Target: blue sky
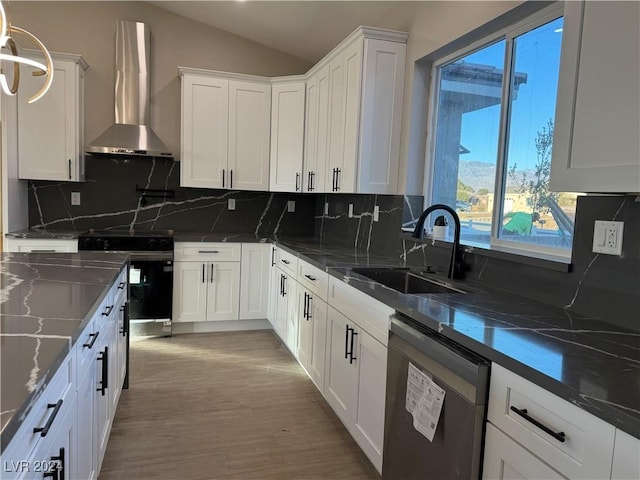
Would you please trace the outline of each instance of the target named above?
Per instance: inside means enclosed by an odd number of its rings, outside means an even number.
[[[509,166],[515,161],[519,170],[533,168],[537,160],[534,140],[537,132],[555,115],[558,71],[562,33],[555,31],[562,28],[562,19],[560,18],[525,34],[516,39],[515,58],[515,72],[527,73],[527,82],[520,85],[516,101],[513,103],[509,144]],[[461,144],[471,152],[461,156],[461,160],[472,160],[492,163],[496,162],[500,110],[498,105],[464,114],[462,127]],[[501,41],[463,58],[465,62],[490,65],[502,70],[504,66],[505,41]]]

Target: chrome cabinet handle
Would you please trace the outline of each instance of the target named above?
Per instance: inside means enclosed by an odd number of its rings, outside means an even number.
[[[532,417],[528,415],[527,409],[519,409],[513,406],[510,406],[510,410],[514,412],[520,416],[560,442],[565,442],[565,433],[561,431],[562,432],[555,432],[551,429],[545,425],[541,423]]]
[[[56,250],[54,249],[34,249],[30,250],[30,253],[56,253]]]
[[[205,283],[205,265],[203,262],[202,267],[202,283]]]
[[[219,250],[199,250],[198,253],[201,254],[216,254],[220,253]]]
[[[225,188],[225,169],[222,169],[222,188]]]
[[[299,183],[300,175],[297,171],[296,173],[295,190],[296,192],[299,191]]]
[[[72,176],[72,163],[71,159],[68,159],[68,179],[71,180]]]

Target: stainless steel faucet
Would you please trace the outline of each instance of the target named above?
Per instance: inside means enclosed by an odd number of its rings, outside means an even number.
[[[450,266],[448,274],[448,278],[453,279],[457,279],[462,278],[462,251],[460,247],[460,221],[456,211],[447,205],[443,204],[434,204],[425,209],[418,220],[414,231],[412,237],[419,239],[424,239],[424,224],[429,214],[437,210],[443,210],[450,213],[454,221],[454,238],[452,250]]]

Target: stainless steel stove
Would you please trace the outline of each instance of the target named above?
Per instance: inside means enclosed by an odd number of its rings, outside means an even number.
[[[135,337],[172,336],[173,264],[173,231],[109,230],[91,230],[79,236],[78,249],[86,251],[131,251],[129,266],[129,304],[130,336]]]

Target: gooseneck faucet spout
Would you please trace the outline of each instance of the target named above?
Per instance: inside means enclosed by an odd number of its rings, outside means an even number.
[[[460,221],[456,211],[449,206],[444,204],[434,204],[425,209],[421,216],[419,218],[412,236],[418,239],[424,239],[424,226],[426,219],[431,212],[438,210],[443,210],[449,212],[454,221],[454,239],[452,249],[451,260],[448,275],[449,279],[461,278],[462,271],[461,264],[460,237]]]

